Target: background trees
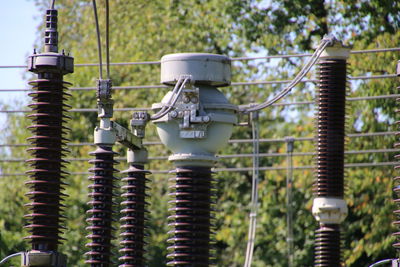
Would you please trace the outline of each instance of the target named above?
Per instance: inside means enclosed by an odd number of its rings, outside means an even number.
[[[180,1],[175,0],[133,1],[111,0],[111,60],[115,62],[158,60],[164,54],[178,52],[206,52],[227,54],[232,57],[250,55],[267,55],[309,52],[326,33],[333,33],[357,50],[392,47],[399,47],[400,4],[395,1],[326,1],[308,0],[280,1],[202,0]],[[345,259],[348,266],[364,266],[376,260],[395,256],[390,235],[392,228],[391,179],[394,175],[391,166],[367,168],[347,168],[348,187],[346,197],[351,211],[345,224]],[[216,260],[218,266],[239,266],[244,263],[244,257],[251,172],[221,172],[216,175]],[[261,172],[260,193],[260,212],[254,266],[286,266],[285,215],[285,170],[270,170]],[[59,10],[60,44],[74,55],[76,63],[97,62],[94,22],[90,2],[61,0],[56,2]],[[24,176],[0,178],[0,257],[26,248],[22,238],[24,192]],[[310,212],[312,195],[311,190],[313,174],[311,169],[295,171],[295,253],[296,266],[311,266],[313,259],[313,232],[316,224]],[[82,266],[85,240],[85,220],[87,176],[77,174],[69,176],[66,241],[63,247],[71,266]],[[275,106],[261,113],[261,138],[281,138],[285,136],[313,137],[313,105]],[[165,261],[167,232],[166,221],[168,174],[152,174],[148,249],[150,266],[163,266]],[[348,106],[348,133],[383,132],[393,130],[395,99],[378,99],[367,101],[351,101]],[[235,81],[274,80],[289,79],[303,63],[302,57],[278,60],[236,61],[233,76]],[[393,74],[399,53],[389,52],[376,54],[357,54],[350,57],[350,76]],[[113,86],[147,85],[159,83],[159,65],[129,65],[112,67]],[[135,90],[114,90],[115,107],[149,107],[166,93],[165,89],[139,89]],[[236,86],[222,89],[236,105],[266,98],[283,87],[279,84]],[[395,94],[396,79],[375,79],[369,80],[353,81],[348,93],[349,97]],[[72,143],[92,142],[92,130],[98,120],[94,112],[73,112],[70,123]],[[392,148],[394,136],[349,138],[347,151]],[[26,143],[25,139],[29,134],[24,129],[29,123],[23,116],[9,116],[10,129],[2,135],[2,143]],[[93,87],[98,76],[95,67],[77,67],[75,73],[66,78],[77,87]],[[94,108],[96,100],[93,90],[72,91],[70,103],[74,108]],[[389,162],[393,160],[393,153],[348,154],[347,163]],[[306,83],[297,87],[285,101],[313,101],[315,84]],[[285,153],[285,142],[262,142],[260,150],[265,153]],[[250,158],[226,158],[217,167],[238,167],[251,166]],[[251,153],[251,143],[233,143],[224,150],[223,154]],[[24,146],[1,150],[2,158],[27,158]],[[91,146],[71,146],[71,159],[87,159]],[[262,157],[261,166],[285,167],[285,157]],[[20,173],[27,169],[22,162],[1,165],[1,173]],[[68,169],[73,173],[85,172],[89,167],[85,160],[73,160]],[[152,160],[147,169],[168,171],[173,166],[163,160]],[[313,152],[313,144],[309,141],[295,141],[295,152]],[[251,129],[237,126],[232,139],[251,138]],[[312,156],[294,157],[295,166],[308,166],[313,164]],[[128,112],[115,112],[115,119],[125,126],[132,115]],[[151,156],[165,156],[170,153],[159,146],[149,146]],[[157,140],[153,126],[149,125],[147,141]],[[48,7],[48,1],[37,0],[37,4],[43,9]],[[100,15],[104,14],[99,0]],[[122,163],[118,168],[123,170],[126,164]]]

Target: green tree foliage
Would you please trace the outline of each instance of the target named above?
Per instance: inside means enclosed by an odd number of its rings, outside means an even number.
[[[164,54],[179,52],[206,52],[227,54],[232,57],[259,54],[282,54],[298,52],[311,52],[323,35],[332,32],[356,50],[399,46],[400,5],[398,1],[378,0],[367,1],[275,0],[268,1],[254,0],[240,1],[203,0],[181,1],[176,0],[128,1],[110,1],[111,15],[111,61],[118,62],[157,60]],[[344,225],[345,260],[348,266],[364,266],[377,260],[395,256],[391,236],[392,228],[391,179],[394,175],[391,168],[347,168],[347,199],[350,213]],[[215,237],[217,266],[240,266],[244,263],[251,184],[251,172],[221,172],[216,175],[216,232]],[[260,201],[254,266],[286,266],[285,170],[261,171],[260,190]],[[94,23],[90,1],[59,0],[56,5],[59,10],[60,45],[75,56],[76,63],[98,62]],[[28,248],[21,237],[25,235],[23,228],[24,177],[9,177],[1,179],[0,208],[0,257]],[[316,223],[311,214],[313,173],[311,169],[295,171],[294,197],[295,203],[295,266],[311,266],[313,261],[313,239]],[[67,223],[66,240],[61,250],[68,255],[69,266],[83,266],[85,246],[85,216],[88,181],[84,175],[69,175],[68,180],[66,208]],[[150,211],[148,247],[149,266],[165,266],[167,230],[168,174],[152,174],[150,186]],[[260,113],[261,138],[281,138],[285,136],[310,137],[314,136],[313,106],[276,106]],[[382,99],[348,103],[348,132],[381,132],[393,130],[395,100]],[[233,76],[235,81],[290,79],[303,63],[303,59],[234,62]],[[394,74],[397,53],[351,55],[349,62],[349,76]],[[111,73],[114,86],[159,84],[159,65],[154,65],[112,66]],[[165,89],[114,90],[115,107],[149,107],[166,93]],[[281,89],[282,85],[268,85],[234,86],[222,90],[236,105],[264,99]],[[395,94],[396,82],[392,78],[353,82],[349,90],[349,97]],[[74,112],[69,123],[71,142],[93,142],[92,132],[97,120],[96,114]],[[30,122],[23,117],[9,116],[11,128],[1,136],[4,143],[24,143],[28,133],[24,129]],[[347,150],[363,150],[392,147],[394,137],[349,138]],[[76,67],[75,73],[65,78],[77,87],[93,87],[98,76],[97,67]],[[73,91],[70,103],[74,108],[94,108],[96,104],[95,90]],[[390,154],[348,154],[347,163],[364,163],[392,161],[394,155]],[[285,101],[313,101],[315,85],[307,82],[298,86]],[[251,167],[251,158],[227,158],[221,160],[217,167]],[[233,143],[224,150],[224,154],[252,153],[251,143]],[[71,146],[70,159],[88,159],[92,146]],[[263,153],[285,153],[285,144],[263,142],[259,150]],[[262,157],[260,166],[286,167],[285,157]],[[22,147],[0,151],[3,157],[16,158],[29,158]],[[2,173],[20,173],[27,169],[22,163],[11,163],[0,168]],[[85,161],[73,160],[67,169],[71,172],[84,172],[91,166]],[[173,166],[163,160],[152,160],[146,168],[154,170],[169,170]],[[297,141],[294,152],[309,152],[314,150],[312,141]],[[251,138],[251,130],[247,127],[236,127],[232,138]],[[313,166],[313,157],[294,157],[294,166]],[[149,146],[150,156],[166,156],[170,153],[159,146]],[[132,114],[128,112],[115,112],[115,119],[126,126]],[[101,30],[104,35],[104,5],[98,0]],[[146,141],[157,140],[153,126],[149,125]],[[48,1],[37,0],[37,4],[43,10],[48,7]],[[124,150],[117,145],[116,149],[124,156]],[[117,167],[122,170],[127,166],[122,163]]]

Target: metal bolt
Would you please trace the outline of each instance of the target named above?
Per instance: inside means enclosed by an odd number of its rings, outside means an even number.
[[[198,97],[194,96],[191,98],[192,103],[198,103]]]
[[[210,117],[209,116],[205,116],[202,118],[203,122],[209,122],[210,121]]]

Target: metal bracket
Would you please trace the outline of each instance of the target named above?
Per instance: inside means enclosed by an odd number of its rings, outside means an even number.
[[[100,102],[104,100],[107,100],[111,98],[111,93],[112,83],[110,79],[100,79],[98,80],[97,81],[97,98],[98,98]]]
[[[145,136],[145,128],[147,124],[147,123],[150,119],[150,115],[146,112],[135,112],[134,111],[132,120],[130,122],[132,129],[133,134],[138,137],[140,138],[144,138]]]
[[[177,101],[175,105],[175,109],[168,114],[168,120],[180,120],[179,124],[180,132],[180,138],[189,139],[201,139],[206,138],[206,132],[208,124],[211,120],[210,116],[204,112],[203,108],[200,104],[200,99],[199,88],[195,87],[189,88],[183,90]],[[205,115],[200,115],[202,113]]]
[[[251,117],[251,113],[247,113],[239,112],[238,114],[239,116],[237,125],[240,126],[248,126],[246,127],[250,126]]]
[[[104,79],[100,80],[97,80],[97,91],[96,95],[97,95],[98,117],[101,118],[112,118],[113,116],[113,106],[114,102],[111,98],[112,82],[110,79]]]
[[[31,267],[35,266],[40,267],[44,266],[53,267],[66,267],[66,256],[60,253],[56,252],[50,252],[34,251],[30,251],[23,254],[22,253],[21,262],[21,266],[24,267]]]
[[[125,128],[117,123],[113,121],[111,121],[111,126],[112,128],[115,132],[117,141],[127,147],[133,149],[140,149],[142,146],[142,138],[139,137],[134,135],[131,131]]]

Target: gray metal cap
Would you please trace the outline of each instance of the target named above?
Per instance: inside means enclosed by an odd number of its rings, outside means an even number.
[[[175,85],[181,75],[191,75],[193,81],[197,84],[203,84],[221,87],[230,85],[231,81],[231,61],[229,57],[222,55],[203,53],[179,53],[175,54],[164,55],[161,59],[161,83],[168,85]]]

